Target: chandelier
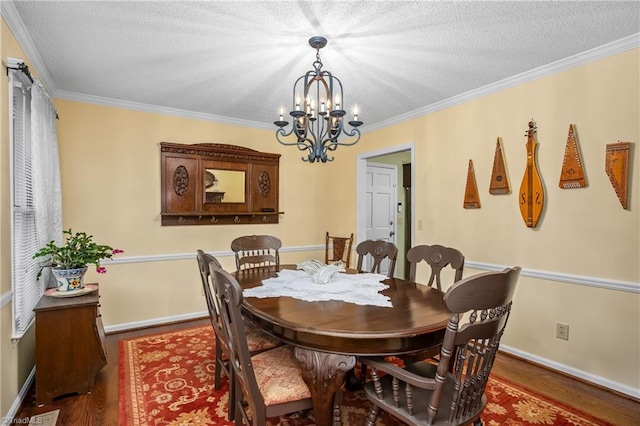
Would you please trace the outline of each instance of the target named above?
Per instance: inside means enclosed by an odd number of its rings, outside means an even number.
[[[293,87],[292,110],[289,114],[293,117],[293,124],[288,131],[284,128],[290,124],[283,119],[284,109],[279,110],[279,120],[273,123],[279,128],[276,132],[276,138],[281,144],[290,146],[295,145],[300,151],[307,151],[307,155],[302,157],[303,161],[312,163],[317,161],[325,163],[329,161],[333,161],[334,157],[328,157],[327,152],[336,150],[338,146],[349,146],[354,145],[360,140],[360,131],[358,127],[364,123],[358,120],[358,111],[356,106],[353,111],[353,120],[348,122],[352,129],[346,129],[344,122],[345,112],[342,108],[344,100],[342,82],[330,72],[322,69],[323,65],[320,58],[319,52],[327,43],[326,37],[316,36],[309,39],[310,46],[316,49],[316,59],[313,63],[313,70],[308,71],[302,76],[297,79]],[[347,143],[338,141],[340,136],[357,137],[354,141]],[[296,140],[288,142],[282,139],[293,134]]]

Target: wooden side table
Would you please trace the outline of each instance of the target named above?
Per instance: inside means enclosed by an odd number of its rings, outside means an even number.
[[[72,393],[83,394],[91,392],[94,386],[95,375],[106,365],[105,333],[99,310],[99,297],[98,290],[90,293],[75,297],[60,298],[44,295],[35,307],[36,341],[36,401],[38,405],[51,402],[56,397]]]

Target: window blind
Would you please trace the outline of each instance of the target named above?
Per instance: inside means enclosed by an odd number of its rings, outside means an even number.
[[[34,320],[33,309],[44,292],[44,284],[36,280],[39,266],[37,261],[31,258],[38,248],[34,197],[30,102],[31,98],[29,88],[32,82],[21,71],[9,70],[9,96],[10,130],[12,167],[11,174],[12,189],[11,193],[12,211],[12,302],[13,314],[12,339],[21,338]]]

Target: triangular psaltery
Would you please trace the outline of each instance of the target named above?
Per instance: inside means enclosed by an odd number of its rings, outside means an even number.
[[[621,204],[623,209],[627,209],[628,166],[628,162],[630,146],[630,142],[620,142],[612,144],[606,144],[606,152],[605,169],[610,181]]]
[[[568,189],[581,188],[587,186],[584,174],[580,153],[573,124],[570,124],[561,173],[559,184],[559,187],[563,189]]]
[[[509,194],[511,191],[506,166],[501,138],[499,136],[497,140],[494,157],[492,173],[490,184],[489,193],[494,195],[505,194]]]
[[[469,161],[464,200],[463,207],[467,209],[481,208],[474,170],[471,158]]]

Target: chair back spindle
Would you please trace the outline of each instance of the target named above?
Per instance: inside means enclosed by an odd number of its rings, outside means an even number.
[[[281,241],[276,237],[268,235],[250,235],[236,238],[231,242],[231,249],[235,254],[236,266],[237,270],[261,266],[275,265],[276,269],[279,270],[280,263],[279,254],[279,250],[282,246]]]
[[[384,260],[388,260],[388,277],[392,278],[394,275],[398,251],[397,247],[393,243],[380,240],[367,240],[358,244],[356,250],[358,255],[357,266],[358,272],[363,272],[380,273],[381,267]],[[372,262],[368,270],[364,271],[364,261],[367,255],[371,256]]]
[[[326,231],[325,254],[325,264],[329,264],[331,262],[336,262],[341,261],[345,264],[345,268],[349,268],[350,262],[353,239],[353,233],[348,237],[342,237],[332,236]]]
[[[415,282],[416,278],[417,266],[421,261],[425,261],[431,268],[428,286],[432,286],[435,280],[437,290],[442,290],[441,279],[442,270],[449,265],[455,271],[454,282],[458,281],[462,278],[464,265],[464,256],[458,249],[436,245],[418,245],[409,249],[407,253],[407,259],[410,264],[409,281]]]

